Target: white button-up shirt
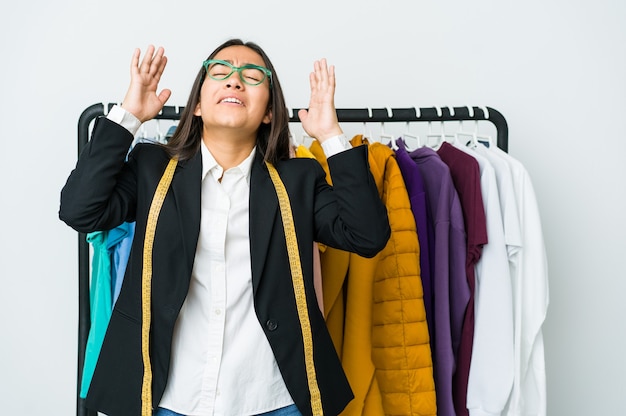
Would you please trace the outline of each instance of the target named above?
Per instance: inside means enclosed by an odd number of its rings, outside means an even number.
[[[248,415],[264,413],[293,403],[284,383],[268,341],[255,314],[252,291],[249,234],[249,188],[250,172],[255,150],[239,166],[223,171],[203,143],[201,147],[202,157],[201,225],[188,296],[180,312],[174,332],[169,379],[160,406],[187,415]]]

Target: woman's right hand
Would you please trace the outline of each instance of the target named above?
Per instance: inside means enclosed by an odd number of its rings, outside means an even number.
[[[131,83],[121,106],[136,117],[142,122],[152,119],[159,113],[171,95],[171,90],[165,88],[157,95],[157,87],[164,70],[167,63],[167,59],[164,55],[164,48],[160,47],[155,51],[155,47],[151,45],[147,48],[146,53],[140,65],[139,60],[141,51],[136,49],[132,57],[130,70],[131,74]]]

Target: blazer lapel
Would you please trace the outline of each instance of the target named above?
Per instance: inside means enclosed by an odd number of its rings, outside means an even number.
[[[200,230],[201,202],[201,185],[202,163],[201,152],[198,152],[190,159],[179,163],[171,186],[177,208],[178,218],[179,224],[182,232],[186,263],[189,269],[189,277],[191,274],[191,268],[193,263]]]
[[[277,214],[278,208],[278,198],[272,182],[262,157],[257,150],[251,173],[250,188],[250,203],[249,201],[250,216],[249,220],[250,226],[250,242],[252,273],[253,291],[256,293],[267,256],[271,234]]]

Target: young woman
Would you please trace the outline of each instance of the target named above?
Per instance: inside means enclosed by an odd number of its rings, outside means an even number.
[[[353,397],[330,338],[314,292],[312,246],[314,241],[369,257],[376,255],[386,244],[390,233],[388,219],[369,170],[366,146],[351,148],[338,123],[334,103],[335,75],[324,59],[315,62],[310,78],[311,94],[309,108],[298,113],[305,131],[321,143],[328,159],[333,185],[329,187],[322,168],[314,159],[289,159],[289,117],[276,71],[261,47],[233,38],[218,47],[201,66],[177,130],[167,145],[137,144],[127,158],[127,152],[141,123],[156,116],[171,94],[169,90],[158,91],[158,84],[167,62],[163,49],[150,46],[142,60],[138,49],[132,57],[130,86],[121,106],[96,121],[92,135],[61,193],[60,218],[80,233],[111,229],[125,221],[136,221],[135,237],[121,291],[113,311],[86,399],[87,406],[112,416],[161,415],[337,415]],[[291,206],[296,239],[290,233],[271,174],[272,166],[278,171]],[[156,219],[150,212],[160,182],[171,159],[176,167]],[[294,248],[300,262],[291,260],[288,248]],[[146,288],[146,272],[151,282]]]

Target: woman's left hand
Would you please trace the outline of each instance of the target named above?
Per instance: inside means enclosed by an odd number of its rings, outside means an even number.
[[[343,133],[339,125],[334,104],[335,82],[335,70],[334,66],[327,66],[326,58],[314,62],[314,71],[310,75],[311,96],[308,111],[304,109],[299,110],[298,114],[303,128],[308,135],[322,142],[331,137],[339,135]]]

